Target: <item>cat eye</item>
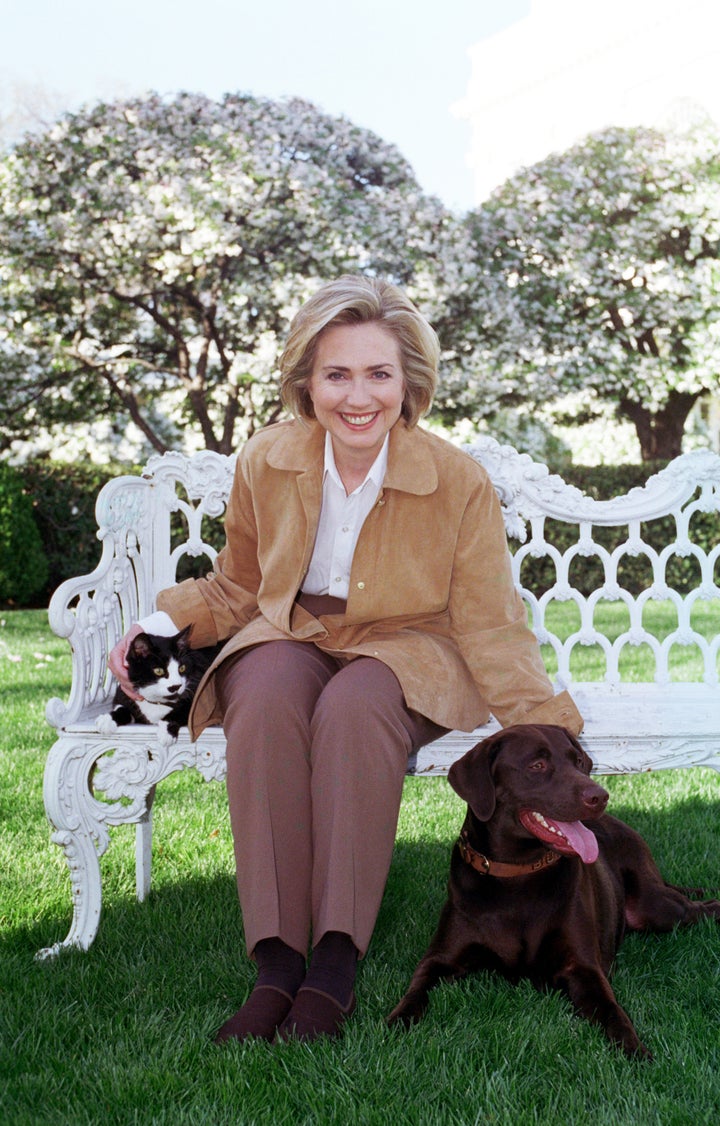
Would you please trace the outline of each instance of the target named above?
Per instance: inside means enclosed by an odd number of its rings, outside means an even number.
[[[160,667],[155,667],[153,670],[153,674],[158,677],[162,677],[166,675],[164,668]]]
[[[183,663],[178,666],[178,670],[181,675],[184,675],[186,671],[186,665]]]

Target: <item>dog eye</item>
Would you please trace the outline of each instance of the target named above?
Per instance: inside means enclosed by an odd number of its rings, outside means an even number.
[[[530,764],[529,769],[533,771],[543,771],[547,768],[547,763],[545,759],[536,759]]]

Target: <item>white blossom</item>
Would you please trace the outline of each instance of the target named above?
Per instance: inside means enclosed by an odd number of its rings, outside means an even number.
[[[218,103],[198,95],[183,94],[168,100],[156,96],[96,106],[65,116],[43,135],[26,138],[0,165],[0,335],[6,435],[27,435],[30,406],[46,426],[125,411],[155,447],[184,446],[187,427],[198,429],[206,447],[226,450],[279,412],[276,359],[290,317],[319,281],[346,271],[366,270],[409,282],[433,249],[432,229],[443,208],[422,194],[407,163],[393,146],[342,118],[330,117],[297,98],[282,102],[231,94]]]

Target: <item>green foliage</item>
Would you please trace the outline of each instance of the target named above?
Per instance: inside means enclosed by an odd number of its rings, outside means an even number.
[[[23,607],[44,587],[48,573],[48,565],[43,549],[42,539],[35,520],[32,501],[23,488],[23,482],[18,473],[8,465],[0,462],[0,603],[7,602]]]
[[[45,603],[52,592],[65,579],[91,572],[100,560],[100,548],[96,535],[95,504],[98,492],[106,481],[119,474],[130,472],[126,466],[97,466],[89,462],[73,464],[58,463],[44,460],[26,464],[18,469],[26,493],[31,498],[47,564],[45,575],[33,593],[42,595],[40,602]]]
[[[488,415],[503,405],[545,402],[586,416],[602,414],[609,402],[635,425],[645,459],[677,456],[686,418],[698,396],[718,390],[720,211],[717,188],[720,142],[710,127],[678,134],[649,129],[606,129],[515,174],[475,211],[467,214],[443,301],[439,302],[436,328],[467,376],[441,387],[436,409],[450,423],[476,409]]]
[[[190,423],[208,448],[229,452],[244,437],[280,415],[275,364],[292,315],[321,280],[357,270],[386,275],[402,283],[437,329],[443,348],[442,379],[433,413],[448,426],[468,418],[494,418],[504,409],[547,402],[578,417],[595,417],[611,404],[635,425],[645,459],[678,454],[686,418],[698,397],[718,390],[720,215],[717,187],[720,143],[709,127],[677,135],[650,129],[605,129],[513,176],[474,212],[456,217],[423,193],[402,154],[381,138],[298,99],[276,102],[247,95],[227,95],[219,102],[188,93],[99,104],[65,116],[43,134],[26,138],[0,162],[0,368],[4,397],[0,444],[102,416],[121,424],[130,417],[154,449],[181,448]]]
[[[625,494],[631,489],[644,486],[650,477],[661,471],[668,463],[663,460],[653,462],[633,463],[617,465],[584,466],[580,465],[565,466],[558,470],[568,483],[580,489],[589,497],[599,500],[604,500]]]
[[[550,466],[553,472],[562,474],[571,469],[572,463],[572,454],[569,448],[550,426],[532,412],[515,409],[501,409],[494,415],[491,422],[479,422],[474,429],[465,434],[461,428],[462,441],[472,444],[477,434],[488,434],[502,444],[509,444],[522,453],[527,453],[534,460]]]

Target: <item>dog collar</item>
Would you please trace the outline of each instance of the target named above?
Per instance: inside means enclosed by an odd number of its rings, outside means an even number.
[[[466,831],[462,830],[457,842],[463,860],[481,874],[504,878],[531,874],[545,869],[553,865],[561,859],[561,854],[549,850],[545,851],[539,858],[534,861],[523,864],[516,864],[493,861],[477,851],[469,844]]]

